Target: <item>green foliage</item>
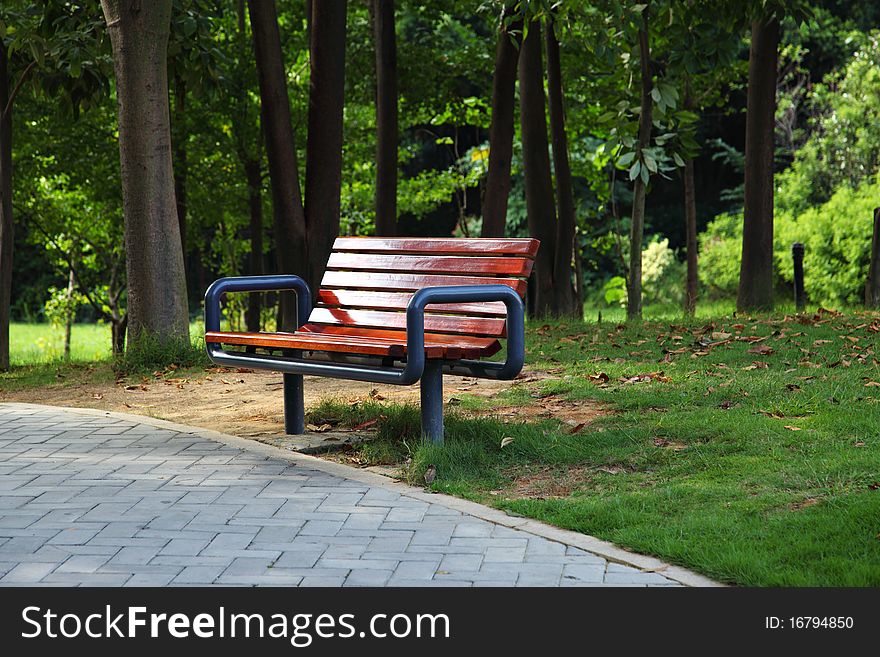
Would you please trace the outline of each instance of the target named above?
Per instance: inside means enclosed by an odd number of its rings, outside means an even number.
[[[742,243],[742,215],[724,214],[717,217],[707,225],[706,231],[699,235],[699,278],[709,293],[710,298],[732,297],[736,295],[739,283]]]
[[[836,308],[842,304],[858,304],[864,297],[864,288],[869,266],[869,251],[873,222],[873,212],[880,198],[880,180],[866,181],[857,190],[845,185],[838,189],[827,202],[796,215],[791,212],[780,213],[776,221],[774,251],[776,267],[785,281],[793,281],[793,268],[790,250],[792,242],[802,242],[805,246],[804,266],[805,274],[805,289],[811,301]]]
[[[779,285],[793,284],[792,244],[799,241],[805,245],[805,291],[812,302],[834,307],[859,303],[862,297],[868,268],[873,212],[880,197],[880,181],[874,180],[854,189],[844,185],[825,203],[798,214],[790,211],[776,212],[774,237],[774,263]],[[742,239],[742,215],[725,214],[715,218],[700,236],[700,279],[713,299],[734,296],[738,287]]]
[[[816,114],[809,137],[796,154],[791,168],[779,176],[777,202],[781,210],[799,214],[830,199],[834,192],[843,186],[857,187],[864,181],[873,177],[880,167],[880,31],[856,37],[862,44],[845,68],[814,87],[810,101]]]
[[[678,260],[674,251],[669,246],[669,238],[654,238],[647,245],[643,251],[642,257],[643,279],[643,298],[646,303],[680,305],[683,299],[683,284],[685,269],[684,264]]]

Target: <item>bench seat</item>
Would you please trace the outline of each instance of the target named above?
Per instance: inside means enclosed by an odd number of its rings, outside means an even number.
[[[407,354],[406,331],[371,329],[355,329],[312,324],[307,324],[294,333],[278,332],[274,333],[230,332],[208,332],[205,336],[206,342],[230,345],[247,346],[271,349],[285,349],[366,355],[384,357],[402,358]],[[493,338],[430,333],[425,333],[425,358],[455,360],[465,358],[479,358],[492,356],[501,349],[500,341]]]

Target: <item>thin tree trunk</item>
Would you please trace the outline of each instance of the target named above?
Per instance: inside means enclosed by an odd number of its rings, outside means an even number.
[[[576,291],[572,285],[575,235],[576,220],[572,180],[565,123],[565,111],[560,58],[559,42],[556,36],[552,21],[547,21],[546,29],[547,77],[548,103],[552,142],[553,161],[556,180],[556,197],[558,213],[554,275],[555,306],[559,315],[569,315],[580,318],[583,314],[582,306],[578,307]]]
[[[295,274],[307,279],[309,275],[307,235],[296,153],[276,9],[275,0],[249,0],[248,4],[258,73],[261,101],[261,110],[272,191],[274,218],[274,231],[278,268],[281,273]],[[283,293],[281,299],[279,329],[288,331],[296,328],[296,305],[292,293]]]
[[[4,41],[0,38],[0,371],[7,371],[10,366],[9,337],[14,229],[12,209],[12,107],[8,107],[10,91],[7,48]]]
[[[630,241],[630,255],[629,274],[627,282],[627,319],[632,320],[640,320],[642,316],[642,246],[644,233],[645,205],[647,186],[640,175],[635,179],[634,186]],[[642,26],[639,32],[639,42],[641,81],[641,95],[638,138],[638,159],[641,160],[643,150],[649,146],[651,137],[653,105],[651,95],[653,84],[650,56],[648,8],[642,10]]]
[[[695,186],[694,165],[692,157],[685,160],[683,176],[684,194],[684,210],[686,234],[686,256],[687,264],[684,311],[687,316],[694,316],[696,309],[698,290],[698,263],[697,226],[697,214],[695,196]]]
[[[264,274],[263,258],[262,213],[262,175],[261,164],[259,160],[253,160],[244,164],[248,185],[248,192],[250,247],[249,274],[255,276]],[[248,303],[248,307],[245,313],[247,331],[254,332],[260,331],[261,321],[262,293],[250,293]]]
[[[112,351],[114,357],[119,357],[125,352],[126,330],[129,316],[125,314],[120,317],[114,317],[111,321],[111,329]]]
[[[307,147],[306,152],[305,210],[309,244],[310,269],[308,281],[313,291],[318,288],[335,238],[339,235],[342,161],[347,0],[323,0],[311,3],[312,13],[310,24],[310,80]]]
[[[772,309],[773,303],[774,138],[779,31],[779,21],[774,18],[752,23],[749,65],[745,153],[745,194],[742,257],[737,306],[740,311],[765,310]]]
[[[63,357],[64,361],[69,361],[71,353],[71,345],[72,327],[75,316],[75,308],[73,308],[73,301],[76,282],[74,268],[69,266],[68,277],[68,283],[65,295],[65,319],[63,353]],[[71,254],[71,262],[73,262],[77,255],[74,250]]]
[[[511,185],[511,167],[515,126],[515,91],[519,50],[523,21],[515,21],[509,25],[505,22],[511,10],[505,7],[501,17],[493,76],[491,122],[489,133],[489,161],[482,205],[481,237],[504,237],[508,204]]]
[[[521,105],[520,114],[527,214],[530,235],[541,242],[534,268],[535,283],[530,290],[532,294],[530,306],[536,316],[557,315],[559,310],[555,304],[554,279],[557,226],[548,146],[541,48],[541,22],[533,21],[528,28],[528,33],[522,44],[519,61],[520,101]]]
[[[129,332],[133,341],[148,333],[162,341],[189,340],[189,319],[183,257],[174,190],[174,179],[172,166],[167,71],[167,46],[170,29],[171,0],[143,3],[131,0],[101,0],[112,44],[118,104],[120,153],[127,269]]]
[[[174,97],[173,123],[175,130],[175,135],[173,158],[175,199],[185,271],[187,268],[187,187],[188,167],[187,144],[186,107],[186,83],[182,76],[178,75],[174,79]]]
[[[394,236],[397,230],[398,139],[398,83],[394,0],[372,0],[372,6],[376,61],[376,115],[377,143],[375,200],[376,210],[376,234],[380,236]]]

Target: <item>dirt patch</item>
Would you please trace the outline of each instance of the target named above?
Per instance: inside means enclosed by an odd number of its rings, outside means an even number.
[[[549,395],[544,397],[535,399],[531,404],[519,406],[505,406],[474,412],[479,415],[497,417],[508,420],[523,420],[534,421],[544,419],[555,419],[572,427],[571,433],[577,433],[585,429],[599,417],[609,414],[611,412],[591,400],[584,400],[570,401],[554,395]]]
[[[545,467],[539,469],[518,467],[505,473],[513,477],[513,483],[502,491],[492,491],[491,494],[511,499],[550,499],[565,498],[583,486],[584,482],[589,480],[596,470],[594,466],[572,466],[567,468]]]

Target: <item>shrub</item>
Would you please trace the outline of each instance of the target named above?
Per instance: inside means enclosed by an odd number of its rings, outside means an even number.
[[[791,246],[795,241],[805,244],[805,289],[811,301],[823,305],[856,304],[861,301],[869,262],[869,248],[872,232],[873,207],[880,205],[880,182],[876,180],[855,190],[843,185],[827,202],[798,214],[780,211],[775,218],[774,235],[774,267],[778,277],[777,285],[791,284],[793,280]],[[699,276],[713,298],[735,296],[738,287],[742,237],[742,214],[717,216],[700,236]]]

